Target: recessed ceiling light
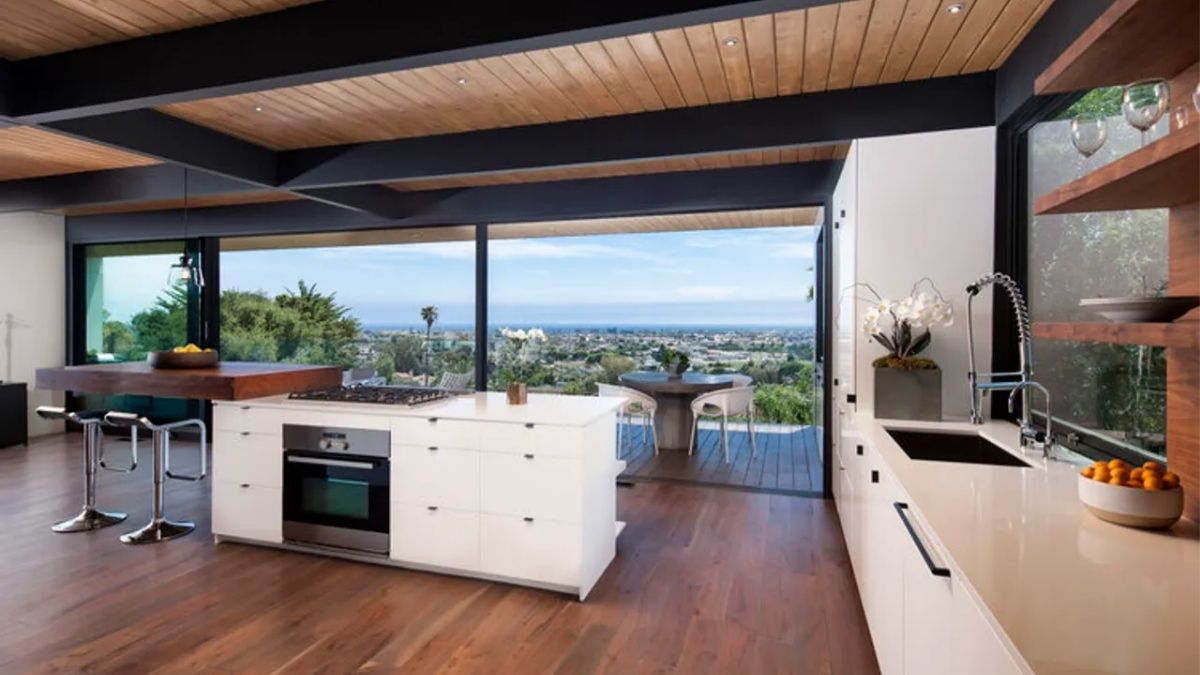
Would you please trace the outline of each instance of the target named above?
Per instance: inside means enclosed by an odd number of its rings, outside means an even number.
[[[965,8],[964,3],[954,3],[947,6],[946,10],[948,13],[953,15],[961,13]]]
[[[260,105],[254,107],[255,112],[259,112],[260,113],[264,111],[264,107]]]
[[[730,47],[738,45],[738,38],[730,36],[723,39],[723,44]]]
[[[457,84],[462,85],[466,85],[469,81],[467,77],[463,76],[458,76],[456,79]]]

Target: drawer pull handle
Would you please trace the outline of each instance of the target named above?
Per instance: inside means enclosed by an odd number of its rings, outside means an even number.
[[[898,514],[929,570],[934,576],[947,577],[951,577],[951,572],[948,568],[936,566],[931,557],[928,550],[917,534],[914,527],[906,515],[908,508],[906,503],[898,502],[894,502],[894,506]]]
[[[527,423],[523,426],[528,429],[533,429],[535,426],[535,424],[533,423]]]
[[[247,483],[242,483],[240,484],[240,488],[246,489],[244,488],[248,488],[251,486]]]
[[[436,424],[438,422],[438,418],[436,417],[429,417],[427,421],[432,424]]]
[[[528,517],[528,516],[523,518],[523,521],[527,523],[531,523],[535,522],[533,517]]]
[[[438,506],[427,506],[427,510],[431,512],[434,512],[438,510]]]
[[[531,460],[535,457],[533,453],[526,453],[523,455],[525,459],[527,459]]]
[[[243,410],[250,410],[251,408],[252,407],[248,405],[247,405],[240,406],[240,409]]]
[[[860,456],[864,455],[864,448],[862,444],[856,446],[856,454]]]
[[[429,446],[428,449],[430,451],[436,451],[439,449],[438,446]]]
[[[241,433],[240,431],[240,435],[244,437],[250,435],[250,432],[246,431],[242,431]]]

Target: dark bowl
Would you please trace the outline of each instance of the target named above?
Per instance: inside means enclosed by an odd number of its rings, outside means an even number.
[[[188,352],[158,351],[147,354],[147,363],[151,368],[160,369],[191,369],[216,367],[219,361],[219,355],[217,351],[201,352]]]

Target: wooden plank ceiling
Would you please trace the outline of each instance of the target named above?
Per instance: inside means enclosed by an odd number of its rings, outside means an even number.
[[[12,180],[97,170],[134,167],[156,164],[157,160],[30,127],[17,126],[0,128],[0,180]]]
[[[309,3],[315,0],[1,0],[0,5],[0,59],[17,60],[225,21]]]
[[[999,67],[1053,0],[855,0],[848,2],[443,65],[164,106],[160,110],[273,149],[292,149],[554,122],[864,86],[978,72]]]
[[[828,145],[767,149],[674,158],[612,163],[600,165],[524,171],[502,174],[409,180],[391,183],[387,186],[400,191],[411,191],[581,179],[754,166],[761,166],[846,158],[850,144],[830,144]]]
[[[489,226],[489,239],[514,239],[609,234],[761,228],[766,227],[811,226],[822,221],[822,207],[786,208],[570,220],[514,223]],[[475,226],[460,226],[335,232],[308,234],[238,237],[226,237],[221,240],[221,251],[239,251],[273,249],[338,247],[464,241],[474,241]]]

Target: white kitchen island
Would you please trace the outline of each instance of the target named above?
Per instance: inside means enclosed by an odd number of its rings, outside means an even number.
[[[615,415],[622,399],[530,393],[528,405],[508,406],[503,393],[481,393],[415,407],[341,402],[293,400],[283,396],[232,402],[214,401],[213,448],[213,533],[218,542],[227,540],[329,554],[364,561],[506,582],[572,593],[585,598],[614,557],[616,536],[622,525],[616,521],[616,477],[624,467],[616,457]],[[390,552],[385,556],[299,544],[284,538],[285,424],[387,432],[390,436],[389,524]]]

